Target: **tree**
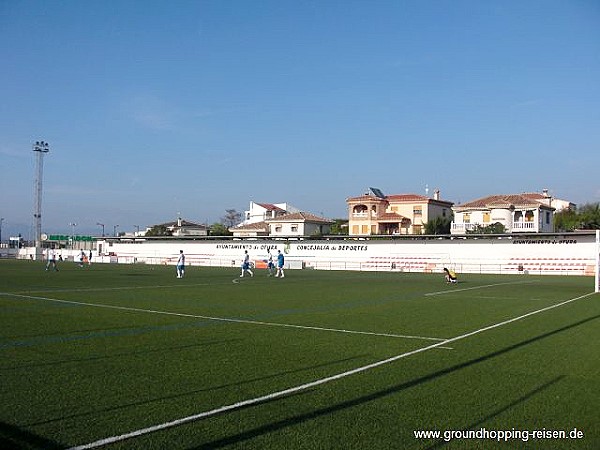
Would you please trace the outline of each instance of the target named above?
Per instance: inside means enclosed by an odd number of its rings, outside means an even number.
[[[210,235],[213,236],[228,236],[232,235],[232,234],[224,224],[220,223],[215,223],[210,226]]]
[[[506,229],[504,225],[499,222],[494,222],[496,223],[486,226],[477,224],[473,229],[467,232],[467,234],[502,234],[506,233]]]
[[[432,235],[446,234],[450,234],[450,231],[452,219],[451,217],[444,218],[439,216],[433,219],[432,219],[425,224],[425,234]]]
[[[168,230],[168,228],[164,225],[156,225],[146,232],[145,236],[150,236],[148,237],[157,236],[172,236],[172,231]]]
[[[330,230],[330,234],[335,235],[348,235],[349,233],[348,220],[346,219],[334,219],[334,223],[331,225]]]
[[[237,212],[235,209],[227,209],[226,211],[226,215],[221,218],[221,224],[222,224],[227,228],[233,227],[234,226],[238,224],[242,221],[242,213]]]
[[[600,203],[584,204],[578,211],[580,218],[580,223],[579,228],[588,230],[591,229],[600,229]]]
[[[555,231],[573,231],[579,229],[587,230],[594,229],[600,229],[600,203],[589,203],[575,209],[565,209],[555,214],[554,221]]]
[[[554,217],[554,228],[556,232],[572,231],[576,229],[580,226],[581,221],[576,209],[572,209],[568,208],[556,213]]]

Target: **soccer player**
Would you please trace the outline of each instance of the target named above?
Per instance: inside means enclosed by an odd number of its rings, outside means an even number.
[[[48,258],[45,271],[46,270],[47,272],[51,266],[55,271],[59,271],[56,261],[56,253],[53,251],[50,252],[50,249],[48,252]]]
[[[284,255],[280,252],[282,251],[278,250],[277,263],[277,272],[275,276],[275,277],[279,277],[281,278],[285,277],[283,268],[284,266]]]
[[[241,270],[242,270],[240,277],[244,277],[245,273],[249,273],[251,277],[253,277],[253,273],[250,269],[250,259],[247,249],[245,252]]]
[[[273,257],[269,249],[267,249],[268,255],[267,261],[267,265],[268,275],[269,277],[273,275],[273,270],[274,272],[275,266],[273,261]]]
[[[180,250],[180,254],[178,259],[176,268],[177,274],[177,278],[183,278],[185,273],[185,256],[183,250]]]
[[[457,283],[457,276],[455,272],[444,267],[443,270],[445,274],[445,278],[447,283]]]

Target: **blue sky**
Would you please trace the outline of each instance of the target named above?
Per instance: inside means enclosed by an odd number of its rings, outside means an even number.
[[[44,162],[43,232],[70,232],[69,223],[76,222],[78,234],[99,233],[98,221],[123,232],[175,219],[179,212],[186,219],[211,223],[219,221],[227,209],[246,210],[250,201],[290,204],[307,211],[333,218],[347,216],[345,199],[375,185],[387,194],[440,192],[443,199],[459,203],[492,194],[549,191],[555,196],[581,204],[600,201],[600,3],[594,0],[494,1],[350,1],[27,1],[5,0],[0,3],[0,190],[0,213],[4,232],[30,235],[33,212],[34,156],[31,145],[37,140],[49,141],[51,148]]]

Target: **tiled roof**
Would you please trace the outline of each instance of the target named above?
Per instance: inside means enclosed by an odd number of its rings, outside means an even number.
[[[425,202],[432,199],[428,197],[420,195],[414,194],[396,194],[394,195],[390,195],[386,197],[389,201],[393,201],[397,202],[401,201],[412,202]]]
[[[533,198],[527,194],[509,194],[507,195],[493,195],[474,200],[457,206],[457,208],[499,208],[522,207],[541,207],[539,206],[548,207],[544,203]]]
[[[207,227],[206,225],[188,221],[184,220],[181,220],[181,227],[192,228],[201,228],[206,229]],[[165,223],[158,225],[163,226],[167,228],[174,227],[179,227],[179,222],[177,221],[174,221]]]
[[[267,231],[268,229],[268,224],[264,221],[260,221],[262,222],[257,222],[246,224],[244,224],[229,228],[229,231],[248,231],[252,230],[257,231]]]
[[[380,214],[377,218],[378,223],[379,222],[401,222],[406,219],[405,217],[396,213],[383,213],[385,214]]]
[[[283,215],[273,219],[268,219],[267,222],[275,222],[290,221],[301,222],[322,223],[327,224],[334,223],[333,220],[317,216],[313,214],[306,212],[297,212]]]
[[[264,208],[269,211],[285,211],[285,210],[273,204],[267,203],[255,203],[258,205]]]
[[[374,201],[379,202],[398,203],[402,202],[411,203],[429,203],[431,202],[442,203],[450,205],[453,203],[445,200],[437,200],[426,196],[415,194],[395,194],[393,195],[389,195],[382,198],[377,197],[372,195],[364,195],[356,197],[351,197],[346,199],[347,202],[372,202]]]
[[[351,197],[346,199],[347,203],[349,201],[357,201],[361,202],[366,201],[372,201],[387,202],[386,198],[381,198],[371,195],[360,195],[362,196],[355,197]]]

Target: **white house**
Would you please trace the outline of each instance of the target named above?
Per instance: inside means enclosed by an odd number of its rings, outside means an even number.
[[[185,220],[180,217],[175,221],[160,224],[157,226],[163,226],[172,233],[172,236],[182,237],[187,236],[208,236],[208,228],[206,225],[193,222]],[[146,229],[147,233],[152,227],[150,227]]]
[[[548,198],[540,198],[538,194],[525,194],[493,195],[478,199],[459,205],[453,206],[454,219],[451,225],[451,234],[464,234],[478,227],[483,227],[498,223],[503,225],[507,233],[542,233],[554,231],[554,216],[555,208],[551,206]]]
[[[565,210],[575,210],[577,205],[569,201],[556,198],[550,195],[548,189],[543,189],[542,193],[529,193],[521,194],[528,197],[539,201],[551,207],[555,208],[555,212],[559,212]]]
[[[244,219],[241,225],[256,223],[275,218],[290,213],[295,213],[300,212],[300,210],[286,203],[279,203],[275,204],[269,203],[259,203],[251,201],[249,210],[245,211],[244,215]]]
[[[288,214],[272,219],[266,221],[269,228],[269,236],[273,237],[282,236],[304,236],[325,235],[330,233],[331,225],[336,222],[329,219],[317,216],[307,212],[297,212]]]
[[[259,236],[282,237],[299,237],[329,234],[332,225],[334,221],[326,218],[320,217],[310,213],[301,211],[293,213],[280,215],[274,218],[259,222],[247,223],[243,223],[237,226],[228,229],[236,237],[255,237]]]

